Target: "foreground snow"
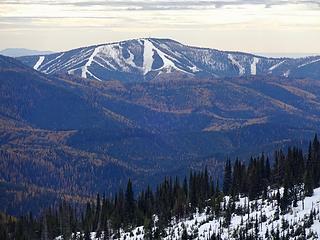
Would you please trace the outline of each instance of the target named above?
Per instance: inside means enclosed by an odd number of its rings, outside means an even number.
[[[314,189],[314,195],[298,202],[296,207],[291,206],[286,214],[279,214],[280,210],[276,200],[264,200],[260,199],[249,202],[247,197],[240,198],[235,203],[236,209],[246,209],[250,205],[250,212],[241,215],[236,214],[232,214],[230,223],[227,227],[223,224],[225,220],[224,217],[214,217],[212,213],[206,215],[205,211],[201,213],[197,213],[187,219],[181,219],[177,221],[173,220],[170,225],[166,230],[167,236],[162,239],[175,240],[181,239],[184,228],[189,236],[193,236],[193,239],[207,240],[211,237],[213,233],[220,235],[222,239],[237,239],[241,230],[249,234],[258,234],[259,239],[267,239],[266,231],[270,237],[271,232],[275,232],[279,231],[279,236],[285,236],[289,233],[293,233],[302,232],[288,239],[298,239],[296,236],[300,237],[299,239],[318,239],[320,235],[320,216],[319,212],[320,204],[320,188]],[[142,225],[129,232],[120,231],[120,238],[110,238],[120,240],[140,240],[144,239],[144,230]],[[100,238],[96,238],[96,233],[91,233],[91,240],[103,239],[103,232]],[[221,207],[225,204],[228,205],[229,197],[225,197]],[[310,223],[309,219],[311,211],[314,213],[313,222]],[[269,191],[269,197],[276,195],[276,191]],[[306,231],[300,231],[303,225]],[[306,226],[308,222],[310,226]],[[280,192],[282,195],[282,188]]]
[[[183,228],[185,227],[189,235],[193,234],[198,237],[195,239],[201,239],[206,240],[214,233],[220,233],[223,240],[224,239],[237,239],[232,236],[237,236],[240,229],[244,229],[247,224],[253,223],[248,233],[255,233],[254,224],[257,217],[259,224],[259,235],[263,240],[268,229],[270,235],[270,231],[279,229],[281,236],[292,230],[288,228],[286,230],[284,224],[288,223],[294,225],[294,230],[298,229],[298,227],[304,225],[304,219],[309,219],[310,210],[316,210],[317,218],[312,225],[306,232],[306,239],[308,235],[313,239],[317,238],[320,234],[319,210],[320,204],[320,188],[316,189],[312,197],[306,197],[303,201],[299,201],[297,207],[292,207],[287,214],[281,215],[280,213],[278,221],[276,219],[277,211],[279,211],[276,199],[270,202],[261,200],[253,201],[249,201],[249,206],[253,206],[257,204],[256,210],[250,212],[250,214],[240,215],[233,214],[231,218],[231,224],[227,227],[221,226],[224,220],[225,219],[221,217],[217,219],[209,220],[211,216],[204,213],[194,215],[194,219],[190,220],[184,220],[174,225],[168,229],[169,236],[164,239],[181,239]],[[248,198],[241,198],[236,202],[236,206],[245,207],[248,203]],[[275,195],[275,192],[270,193]]]

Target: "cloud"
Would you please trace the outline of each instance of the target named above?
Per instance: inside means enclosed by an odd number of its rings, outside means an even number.
[[[115,31],[145,31],[166,30],[170,29],[195,31],[199,29],[205,29],[209,31],[228,30],[248,30],[271,29],[275,31],[293,29],[312,29],[317,32],[320,27],[320,0],[197,0],[91,0],[70,0],[66,1],[60,0],[0,0],[0,32],[11,31],[43,29],[92,28],[111,29]]]
[[[144,10],[148,11],[157,10],[165,11],[169,10],[212,9],[227,7],[241,7],[244,5],[261,5],[267,8],[271,8],[272,6],[283,5],[304,5],[313,8],[320,8],[320,0],[197,0],[157,0],[95,0],[91,1],[85,0],[75,0],[71,1],[55,0],[50,1],[46,0],[41,1],[37,0],[28,0],[24,1],[14,0],[1,0],[0,6],[5,4],[14,5],[23,5],[28,4],[37,5],[72,6],[76,8],[96,8],[99,10],[104,11],[125,10],[123,11]]]
[[[158,37],[170,37],[191,44],[226,49],[253,51],[297,51],[320,51],[319,45],[320,21],[320,0],[181,0],[61,0],[0,0],[0,47],[22,47],[56,49],[63,49],[97,43],[121,40],[129,38],[157,36]]]
[[[0,23],[7,29],[11,27],[16,29],[27,28],[31,29],[34,28],[58,27],[62,28],[73,27],[86,27],[84,26],[118,29],[122,28],[135,29],[169,29],[189,28],[191,30],[200,28],[207,29],[217,28],[226,29],[253,29],[270,28],[279,29],[298,28],[308,28],[319,29],[320,25],[319,12],[319,8],[320,0],[201,0],[197,1],[193,0],[100,0],[72,0],[68,1],[56,0],[28,0],[24,1],[12,0],[0,0]]]

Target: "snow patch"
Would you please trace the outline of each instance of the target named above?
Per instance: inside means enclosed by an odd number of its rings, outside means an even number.
[[[267,70],[270,72],[271,72],[285,62],[287,60],[284,60],[272,66]]]
[[[85,63],[92,54],[93,48],[88,49],[88,48],[85,49],[83,49],[69,57],[65,58],[62,58],[62,56],[60,56],[58,61],[56,61],[46,69],[46,73],[58,72],[67,71],[73,69],[77,69],[82,67],[75,67],[78,66],[81,64],[85,64]],[[51,69],[49,72],[48,69]],[[58,58],[59,57],[55,58],[58,59]]]
[[[288,78],[289,74],[290,74],[290,70],[287,70],[283,75]]]
[[[108,67],[109,67],[114,70],[117,70],[117,68],[108,61],[104,59],[104,58],[100,56],[96,56],[96,59],[98,59],[102,61],[104,61],[102,62],[108,65]],[[97,62],[98,64],[98,61],[94,61]],[[105,68],[107,67],[105,66],[104,66]]]
[[[256,66],[259,62],[260,59],[256,57],[255,58],[254,56],[253,61],[251,64],[251,75],[256,75]]]
[[[166,70],[167,73],[170,73],[173,69],[190,74],[190,73],[177,67],[170,57],[159,49],[155,47],[153,43],[150,41],[144,38],[143,43],[144,47],[143,60],[143,69],[144,75],[145,75],[152,70],[152,65],[154,60],[153,58],[154,50],[159,55],[163,62],[163,66],[159,68],[153,70]]]
[[[51,72],[55,71],[55,68],[53,68],[57,63],[59,63],[59,60],[58,62],[53,64],[51,65],[48,64],[50,64],[55,61],[62,57],[65,54],[63,53],[61,54],[55,58],[42,65],[41,68],[42,70],[45,66],[49,66],[48,65],[50,66],[48,67],[42,72],[50,74]],[[52,68],[52,70],[50,72],[49,70]]]
[[[133,67],[139,67],[137,66],[136,65],[133,60],[134,60],[134,54],[132,54],[132,53],[128,48],[127,50],[129,54],[129,58],[124,60],[127,61],[125,62]]]
[[[43,62],[45,58],[45,56],[40,56],[38,60],[34,66],[33,65],[33,69],[37,70]]]
[[[87,69],[87,73],[94,78],[99,81],[103,81],[101,79],[97,77],[88,70]]]
[[[313,63],[320,61],[320,58],[315,60],[299,65],[298,68],[300,68]]]
[[[143,71],[144,75],[151,71],[152,69],[152,65],[154,60],[153,57],[154,52],[153,51],[154,47],[152,43],[150,41],[146,40],[144,40],[143,44],[144,48],[143,53]]]
[[[94,57],[98,54],[101,48],[102,47],[96,47],[86,63],[82,68],[82,70],[81,77],[86,78],[87,78],[87,74],[88,72],[91,76],[95,76],[88,71],[88,69],[89,65],[90,66],[93,61]],[[97,77],[93,77],[96,78],[97,80]],[[101,81],[100,78],[99,80]]]
[[[198,67],[196,66],[192,66],[194,67],[189,67],[190,70],[195,73],[195,72],[199,72],[200,71]]]
[[[228,58],[232,63],[234,65],[239,69],[239,75],[241,76],[245,74],[245,68],[234,58],[232,54],[228,54]]]
[[[73,75],[76,69],[71,69],[67,71],[67,73]]]
[[[122,54],[122,46],[119,43],[115,44],[110,44],[99,47],[101,48],[99,54],[97,54],[96,58],[104,63],[114,70],[119,70],[120,67],[121,71],[130,72],[130,66],[137,68],[138,68],[133,61],[134,57],[134,56],[128,49],[129,55],[130,55],[128,59],[124,58]],[[111,63],[114,62],[115,64]]]

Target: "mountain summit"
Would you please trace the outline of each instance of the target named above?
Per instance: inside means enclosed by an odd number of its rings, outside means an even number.
[[[33,68],[47,74],[67,73],[86,78],[102,81],[116,79],[124,82],[135,81],[146,81],[154,79],[163,74],[174,73],[178,73],[193,76],[215,77],[217,78],[259,75],[282,76],[288,78],[299,77],[320,78],[320,56],[316,56],[301,58],[268,58],[247,53],[237,52],[222,51],[214,49],[193,47],[185,45],[170,39],[143,38],[80,48],[58,53],[47,55],[26,56],[18,58],[19,60]]]

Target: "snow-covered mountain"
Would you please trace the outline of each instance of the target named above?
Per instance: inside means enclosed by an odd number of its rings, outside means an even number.
[[[303,58],[267,58],[246,53],[221,51],[215,49],[201,48],[184,45],[174,40],[168,39],[144,38],[92,46],[75,49],[68,51],[47,55],[27,56],[18,58],[19,60],[35,69],[47,74],[68,73],[83,77],[102,81],[114,79],[125,81],[138,81],[151,80],[164,73],[180,73],[195,76],[232,77],[256,75],[268,75],[290,77],[299,77],[320,78],[320,56],[315,56]]]

